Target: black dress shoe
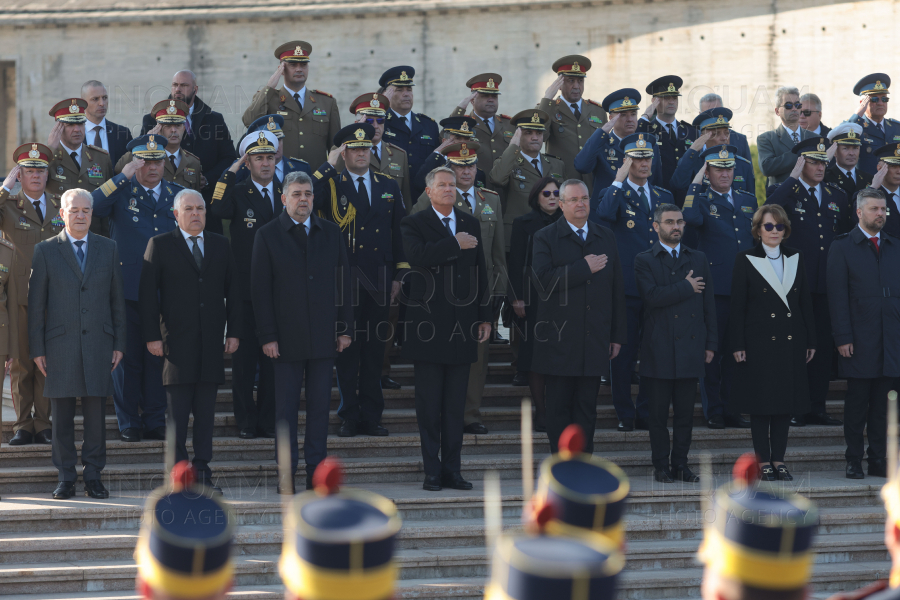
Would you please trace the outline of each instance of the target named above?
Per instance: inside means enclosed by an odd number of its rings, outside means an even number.
[[[639,417],[636,417],[634,425],[635,429],[649,431],[649,424],[647,420]]]
[[[610,378],[607,376],[602,376],[601,374],[600,381],[600,385],[608,387],[611,386]]]
[[[714,415],[708,419],[708,429],[725,429],[725,424],[724,417],[720,415]]]
[[[886,459],[873,459],[871,457],[868,461],[868,476],[887,477],[887,468]]]
[[[630,432],[634,430],[634,425],[633,421],[629,420],[619,420],[617,427],[617,431],[622,432]]]
[[[276,493],[279,495],[295,495],[295,485],[294,478],[295,477],[291,476],[291,480],[289,486],[286,486],[286,488],[283,492],[280,482],[276,485]]]
[[[853,479],[864,479],[865,475],[862,469],[860,460],[848,460],[846,468],[846,478]]]
[[[777,479],[784,481],[793,481],[793,477],[787,469],[785,465],[781,464],[775,468]]]
[[[85,491],[85,496],[100,499],[104,499],[109,498],[109,493],[102,483],[99,479],[93,479],[84,481]]]
[[[245,428],[240,430],[239,435],[240,439],[254,439],[256,436],[256,430],[253,428]]]
[[[824,413],[809,413],[805,418],[807,423],[831,426],[838,426],[843,425],[843,422]]]
[[[469,490],[473,489],[473,485],[464,479],[458,471],[453,473],[445,474],[441,476],[441,486],[458,490]]]
[[[14,446],[25,445],[32,444],[34,437],[32,433],[20,428],[10,440],[9,445]]]
[[[255,433],[256,437],[259,437],[269,439],[274,439],[276,436],[275,432],[273,431],[266,430],[262,428],[256,428]]]
[[[740,415],[726,415],[724,418],[724,422],[726,427],[737,428],[750,428],[750,421],[746,419]]]
[[[55,499],[69,499],[75,495],[75,482],[68,482],[62,481],[58,485],[51,496]]]
[[[696,475],[686,466],[673,467],[672,472],[675,479],[685,482],[692,483],[697,483],[701,479]]]
[[[141,430],[136,428],[127,428],[120,432],[120,439],[125,442],[141,442]]]
[[[769,482],[778,480],[776,475],[775,471],[771,464],[765,464],[761,469],[760,476],[760,480]]]
[[[386,389],[395,390],[401,389],[401,385],[388,376],[381,376],[381,385],[382,389]]]
[[[338,432],[338,437],[353,437],[357,435],[358,429],[358,424],[354,421],[345,420],[341,425]]]
[[[474,422],[464,426],[464,433],[479,434],[488,434],[488,429],[481,423]]]
[[[492,338],[490,343],[497,344],[510,344],[509,340],[503,337],[497,329],[494,329],[492,333]]]
[[[666,469],[654,469],[654,478],[657,482],[666,483],[675,483],[671,473]]]
[[[511,385],[515,387],[525,387],[529,385],[529,380],[528,373],[521,371],[517,371],[513,378]]]
[[[803,427],[807,424],[804,416],[799,415],[791,416],[790,425],[794,427]]]
[[[52,430],[49,428],[37,433],[34,437],[34,443],[41,444],[52,444]]]
[[[423,489],[427,491],[442,491],[441,478],[437,476],[426,476],[423,485]]]
[[[143,436],[143,440],[158,440],[165,441],[166,437],[166,429],[164,425],[159,427],[155,428],[148,431],[144,431]]]
[[[388,430],[379,424],[375,423],[364,422],[359,425],[358,431],[366,435],[383,437],[389,435]]]

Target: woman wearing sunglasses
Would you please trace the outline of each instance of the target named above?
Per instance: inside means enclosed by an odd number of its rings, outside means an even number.
[[[508,264],[509,287],[508,292],[510,302],[516,315],[516,326],[520,329],[522,338],[517,359],[517,371],[528,373],[529,386],[535,407],[534,430],[545,432],[545,412],[544,375],[531,370],[531,366],[534,343],[532,329],[536,319],[538,292],[531,282],[532,242],[534,234],[558,220],[562,214],[559,208],[559,181],[551,177],[544,177],[535,183],[529,194],[528,203],[532,211],[513,220]]]
[[[801,252],[783,245],[791,231],[790,220],[780,205],[764,205],[757,210],[753,218],[751,232],[758,245],[737,255],[732,280],[728,344],[736,362],[732,388],[735,412],[750,415],[752,440],[761,468],[761,479],[768,481],[793,479],[784,462],[791,415],[809,413],[810,404],[806,365],[815,354],[816,338],[811,293],[808,287],[803,258]]]

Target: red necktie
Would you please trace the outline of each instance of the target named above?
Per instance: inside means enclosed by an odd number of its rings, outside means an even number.
[[[879,247],[879,238],[876,236],[868,238],[870,239],[870,240],[874,245],[876,249],[876,252],[879,252],[880,248]]]

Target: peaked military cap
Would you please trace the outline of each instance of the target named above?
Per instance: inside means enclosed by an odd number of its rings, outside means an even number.
[[[276,114],[270,114],[261,116],[251,123],[247,130],[247,134],[262,131],[267,131],[273,133],[279,139],[284,137],[283,129],[284,125],[284,116]]]
[[[284,43],[277,48],[274,52],[275,57],[282,61],[289,62],[305,63],[309,61],[312,50],[312,46],[308,42],[296,40]]]
[[[723,168],[734,168],[736,160],[737,150],[736,146],[726,145],[709,146],[703,153],[703,158],[706,163],[712,166]]]
[[[413,79],[415,75],[415,69],[410,66],[397,66],[389,69],[382,74],[379,80],[379,86],[386,87],[392,85],[400,87],[409,87],[414,86]]]
[[[733,115],[732,110],[722,107],[715,107],[702,112],[694,118],[692,125],[702,131],[706,129],[723,128],[731,128],[730,121]]]
[[[680,89],[683,84],[683,79],[675,75],[666,75],[655,80],[648,85],[646,89],[646,93],[653,96],[681,96]]]
[[[372,140],[375,134],[375,130],[373,126],[365,123],[353,123],[342,128],[333,138],[333,144],[338,147],[345,143],[348,148],[371,147],[373,144]]]
[[[557,60],[553,63],[552,68],[558,75],[577,77],[586,77],[586,72],[590,69],[592,65],[591,61],[587,57],[579,55],[568,55]]]
[[[14,151],[13,155],[14,159],[18,166],[28,168],[47,168],[53,157],[53,153],[51,149],[45,145],[40,143],[30,142],[20,146]]]
[[[799,141],[792,149],[792,153],[804,156],[807,159],[825,162],[829,161],[828,160],[826,152],[831,143],[826,137],[814,137]]]
[[[893,143],[882,146],[874,151],[874,155],[886,163],[891,164],[900,164],[900,144],[896,143]]]
[[[356,98],[351,104],[349,109],[352,114],[362,114],[376,116],[385,116],[387,110],[390,106],[390,101],[386,96],[376,93],[366,93]]]
[[[177,100],[169,99],[158,102],[154,105],[151,112],[157,123],[170,124],[186,123],[189,107],[183,101]]]
[[[863,95],[887,93],[891,82],[890,78],[887,74],[881,73],[873,73],[864,77],[857,82],[853,89],[854,95]]]
[[[502,81],[502,76],[495,73],[484,73],[471,78],[466,82],[466,86],[472,91],[487,94],[491,94],[500,95],[499,86]]]
[[[641,96],[637,89],[630,88],[625,88],[616,91],[610,94],[602,101],[601,106],[606,112],[621,112],[633,110],[637,110],[641,100]]]
[[[144,160],[163,160],[166,156],[165,149],[168,143],[166,137],[158,134],[147,134],[134,139],[126,145],[126,149],[131,152],[133,157],[140,158]]]
[[[620,149],[627,155],[633,158],[651,158],[654,154],[654,148],[656,144],[656,137],[648,133],[634,133],[621,140],[620,145]]]
[[[473,117],[466,116],[447,117],[439,122],[443,129],[457,136],[466,137],[474,137],[474,132],[477,122]]]
[[[88,105],[86,101],[80,98],[71,98],[59,102],[52,107],[49,112],[50,116],[54,117],[57,121],[69,124],[85,123],[86,119],[85,114]]]
[[[267,130],[262,130],[249,133],[240,141],[239,153],[251,155],[260,154],[276,154],[279,142],[277,136],[273,133]]]
[[[513,126],[520,127],[524,129],[537,130],[544,131],[549,120],[549,115],[542,110],[534,109],[527,109],[518,113],[511,118],[510,122]]]
[[[459,165],[468,165],[477,163],[477,152],[481,146],[478,142],[473,140],[465,142],[451,144],[442,149],[441,152],[451,163]]]
[[[845,145],[851,145],[860,146],[863,129],[861,125],[845,121],[839,124],[828,133],[827,138],[833,143]]]

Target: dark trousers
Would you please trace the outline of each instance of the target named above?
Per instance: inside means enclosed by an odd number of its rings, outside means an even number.
[[[166,385],[165,390],[168,402],[168,414],[175,426],[175,462],[190,460],[186,447],[187,433],[191,415],[193,415],[192,440],[194,456],[191,462],[196,469],[199,481],[211,481],[211,471],[208,465],[212,458],[212,446],[216,399],[218,384],[209,382]]]
[[[845,455],[847,460],[862,460],[864,455],[864,430],[866,430],[869,444],[867,455],[869,459],[886,459],[887,418],[887,394],[891,390],[894,379],[888,377],[870,378],[871,379],[848,378],[844,410],[844,432],[847,449]]]
[[[735,360],[728,349],[726,335],[730,312],[730,296],[715,295],[715,302],[717,325],[718,349],[711,362],[705,365],[705,376],[701,390],[701,398],[703,403],[704,415],[708,419],[714,416],[723,416],[732,414],[727,405]]]
[[[811,409],[812,413],[822,414],[826,413],[826,399],[829,387],[834,348],[827,294],[812,294],[814,320],[816,331],[816,352],[813,358],[807,365],[807,370]]]
[[[315,468],[327,455],[327,438],[333,371],[335,361],[332,357],[312,360],[289,362],[274,362],[275,398],[275,422],[286,421],[288,428],[291,453],[291,474],[295,473],[299,462],[298,431],[298,421],[301,392],[305,380],[306,426],[304,436],[304,454],[307,473],[313,472]]]
[[[461,452],[463,436],[465,400],[471,364],[444,364],[421,361],[414,361],[415,405],[420,436],[425,476],[437,476],[459,472],[461,468]]]
[[[126,350],[123,362],[124,366],[121,398],[114,395],[114,403],[118,424],[120,431],[130,428],[147,431],[165,426],[166,406],[166,395],[162,382],[162,358],[154,356],[148,351],[143,337],[138,302],[127,300],[126,305]]]
[[[648,405],[645,393],[641,387],[633,404],[631,394],[631,382],[636,360],[638,356],[640,345],[642,302],[638,297],[626,296],[627,343],[623,345],[617,357],[611,361],[611,390],[613,403],[619,420],[626,421],[634,421],[635,417],[648,420]]]
[[[649,411],[649,432],[652,461],[655,469],[666,470],[671,465],[673,469],[686,466],[692,437],[694,404],[698,378],[672,379],[665,379],[642,377],[642,387],[648,399]],[[670,403],[673,408],[673,436],[670,454],[670,440],[667,426]]]
[[[593,440],[597,415],[597,401],[601,377],[546,375],[546,427],[552,454],[557,452],[559,437],[567,426],[574,423],[582,428],[585,438],[585,453],[593,453]]]
[[[68,398],[51,398],[52,424],[52,461],[59,474],[59,481],[73,482],[77,480],[76,464],[77,460],[74,431],[74,419],[76,411],[76,397]],[[81,401],[84,427],[84,433],[81,460],[83,467],[83,481],[99,480],[106,463],[106,436],[105,431],[106,397],[82,397]]]
[[[754,450],[760,462],[784,462],[790,426],[791,415],[754,415],[750,414],[751,432]]]
[[[240,338],[239,348],[232,356],[232,382],[234,415],[238,429],[262,429],[268,432],[275,432],[275,400],[274,369],[272,360],[265,355],[255,336]],[[259,366],[259,382],[255,401],[253,391],[257,372]]]
[[[338,414],[342,420],[376,424],[380,424],[384,405],[384,399],[381,386],[381,375],[385,344],[392,331],[389,322],[389,304],[382,305],[362,290],[354,308],[356,328],[351,345],[340,353],[335,361],[340,399]]]

